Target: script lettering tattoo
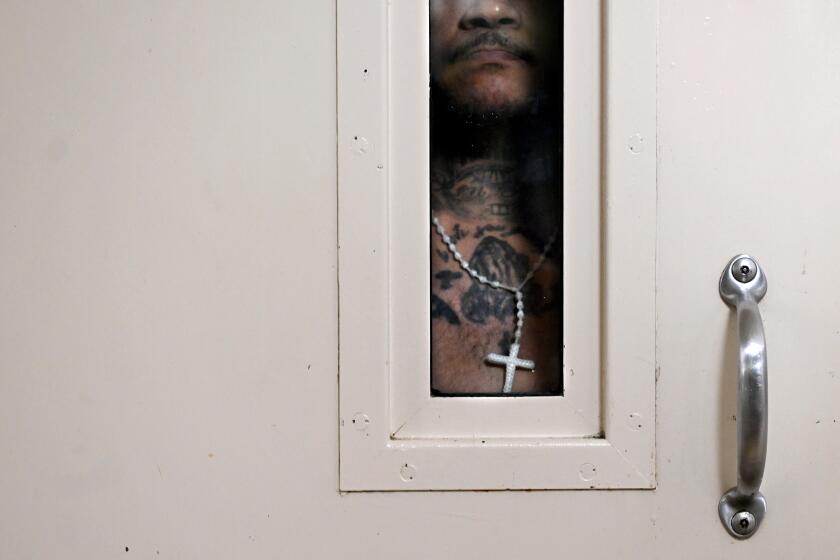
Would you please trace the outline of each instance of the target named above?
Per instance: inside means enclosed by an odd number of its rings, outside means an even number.
[[[479,226],[476,230],[474,234],[474,238],[479,239],[483,237],[487,233],[497,233],[502,232],[507,228],[504,225],[488,224],[483,226]],[[506,234],[502,233],[502,236],[506,236]]]
[[[463,277],[463,273],[455,271],[444,270],[435,274],[435,278],[440,281],[440,288],[443,290],[447,290],[451,288],[453,284],[453,282]]]
[[[433,172],[431,190],[433,208],[437,210],[447,209],[462,217],[472,217],[482,215],[509,215],[517,204],[517,183],[513,165],[508,163],[493,161],[483,161],[463,166],[451,173],[439,169]]]
[[[444,250],[440,250],[436,249],[435,251],[437,255],[441,258],[442,261],[446,263],[449,262],[449,254],[448,252]]]
[[[470,234],[469,230],[465,230],[461,228],[460,224],[455,224],[452,235],[450,236],[452,241],[456,243]]]
[[[460,320],[454,310],[446,302],[436,295],[432,293],[431,298],[431,315],[432,319],[437,319],[439,318],[444,320],[451,325],[459,325],[461,324]]]

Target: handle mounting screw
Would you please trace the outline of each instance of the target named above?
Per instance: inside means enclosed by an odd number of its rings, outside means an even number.
[[[745,511],[741,511],[733,515],[730,523],[733,531],[740,535],[749,535],[755,528],[755,518],[752,513]]]
[[[753,280],[757,273],[757,265],[751,258],[743,257],[738,259],[732,264],[731,271],[733,276],[738,282],[747,283]]]

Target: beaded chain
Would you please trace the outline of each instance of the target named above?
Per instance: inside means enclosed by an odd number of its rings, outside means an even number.
[[[504,290],[514,294],[516,301],[516,326],[509,356],[501,356],[497,354],[491,354],[487,356],[486,360],[494,365],[506,365],[506,374],[503,392],[510,393],[512,389],[513,379],[517,367],[533,370],[535,366],[532,361],[518,358],[518,353],[524,322],[525,312],[523,288],[533,277],[536,272],[541,268],[556,240],[558,232],[556,228],[546,244],[536,263],[517,286],[507,285],[496,280],[491,280],[471,267],[458,250],[456,244],[447,233],[437,217],[433,215],[432,222],[440,237],[462,269],[478,282],[491,288]]]

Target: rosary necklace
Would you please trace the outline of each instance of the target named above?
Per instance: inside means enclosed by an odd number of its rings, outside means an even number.
[[[525,369],[531,371],[535,369],[535,361],[523,359],[518,357],[525,315],[523,288],[529,282],[544,263],[556,239],[557,233],[556,227],[536,263],[517,286],[513,286],[504,284],[496,280],[491,280],[474,269],[459,252],[455,243],[447,234],[437,217],[433,215],[432,222],[437,232],[461,268],[465,271],[475,280],[484,285],[497,289],[513,293],[515,298],[516,316],[516,326],[514,334],[514,339],[507,356],[494,353],[488,354],[485,358],[486,363],[505,367],[505,376],[503,393],[511,393],[514,379],[517,369]]]

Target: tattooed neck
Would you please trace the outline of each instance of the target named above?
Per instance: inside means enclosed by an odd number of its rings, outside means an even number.
[[[434,161],[432,167],[431,193],[433,210],[437,212],[449,212],[464,220],[486,220],[507,225],[510,229],[533,222],[555,222],[557,190],[553,170],[545,170],[545,162],[538,162],[529,169],[524,169],[512,161],[497,159],[479,159],[470,161]]]
[[[439,164],[433,166],[431,191],[433,208],[438,211],[448,210],[464,218],[472,217],[507,216],[511,214],[513,207],[517,202],[517,178],[514,165],[509,162],[497,160],[478,160],[473,162],[458,164]]]

